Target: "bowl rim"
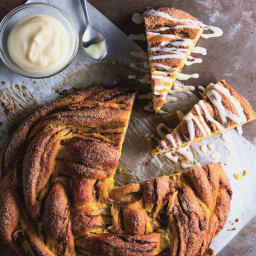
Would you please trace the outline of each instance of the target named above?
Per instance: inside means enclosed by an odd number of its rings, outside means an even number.
[[[53,73],[52,73],[48,75],[41,76],[27,75],[22,72],[22,71],[14,69],[7,63],[6,59],[2,53],[2,49],[0,49],[0,57],[3,62],[9,69],[15,73],[24,77],[36,79],[41,79],[50,77],[55,75],[59,73],[69,66],[76,56],[79,48],[79,34],[77,30],[76,25],[72,18],[66,11],[59,7],[55,5],[41,2],[35,2],[31,3],[27,3],[20,5],[13,9],[8,13],[6,14],[0,23],[0,33],[2,37],[3,31],[3,27],[8,21],[8,19],[20,11],[27,8],[40,5],[51,7],[56,10],[60,12],[62,16],[66,19],[73,29],[75,42],[73,43],[75,44],[73,52],[70,58],[65,64],[65,65]],[[17,68],[21,69],[19,66]]]

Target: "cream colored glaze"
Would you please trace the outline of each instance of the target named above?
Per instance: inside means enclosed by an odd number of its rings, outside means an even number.
[[[201,54],[202,55],[206,55],[207,53],[207,49],[203,47],[197,47],[199,46],[195,47],[192,49],[192,53]]]
[[[205,30],[209,30],[213,33],[205,34],[203,34],[200,36],[206,39],[214,37],[219,37],[223,35],[223,31],[219,28],[214,26],[211,26],[207,25],[206,27],[205,25]]]
[[[200,148],[201,152],[206,153],[208,150],[207,145],[203,144],[205,145],[201,145]]]
[[[107,46],[106,45],[106,41],[104,40],[98,43],[94,44],[93,44],[86,48],[84,48],[85,51],[87,55],[88,55],[94,59],[99,59],[103,57],[104,57],[106,50]]]
[[[159,123],[156,128],[157,133],[161,139],[164,139],[166,135],[166,132],[171,132],[170,131],[170,128],[163,123]],[[164,130],[166,131],[165,133]]]
[[[184,65],[189,66],[193,64],[202,63],[202,58],[196,58],[191,56],[189,56],[188,60],[184,63],[186,64]]]
[[[192,74],[188,74],[178,73],[177,76],[177,80],[187,80],[193,78],[197,79],[198,77],[199,79],[199,74],[196,73]]]
[[[215,145],[211,143],[210,142],[207,146],[210,151],[214,150],[215,149]]]
[[[134,13],[132,16],[132,21],[136,24],[142,24],[144,21],[144,16],[142,14],[138,13]]]
[[[227,123],[227,118],[238,124],[243,124],[247,119],[243,111],[243,108],[239,102],[231,95],[229,90],[218,84],[211,84],[207,87],[206,91],[206,95],[208,99],[211,103],[213,107],[217,110],[221,120],[220,122],[212,117],[204,101],[200,100],[194,107],[197,113],[198,117],[194,116],[191,112],[187,114],[184,118],[187,124],[188,134],[189,134],[188,138],[183,138],[187,141],[190,142],[195,139],[195,124],[201,132],[203,136],[211,135],[211,129],[208,123],[212,123],[216,125],[221,132],[225,131],[225,127]],[[176,131],[174,139],[173,134],[167,134],[166,139],[171,145],[171,147],[175,148],[181,144],[180,139],[177,138],[182,136]],[[235,109],[237,114],[234,114],[226,108],[221,99],[221,94],[225,95],[232,103],[232,104]],[[164,150],[166,148],[161,142],[161,144]],[[208,148],[211,149],[212,145],[208,145]],[[177,142],[175,141],[175,137],[179,141]],[[204,115],[201,115],[203,111]]]
[[[69,38],[66,30],[60,22],[54,18],[47,15],[43,15],[39,14],[30,16],[18,22],[11,31],[8,40],[8,50],[11,58],[17,65],[26,70],[33,71],[45,71],[60,68],[67,58],[70,44]]]
[[[146,37],[144,33],[140,33],[142,34],[131,34],[128,36],[130,40],[139,41],[146,41]]]
[[[244,134],[243,133],[243,131],[242,126],[238,126],[237,128],[236,126],[237,133],[240,135]]]
[[[219,160],[221,157],[219,152],[215,152],[211,154],[210,157],[214,160]]]

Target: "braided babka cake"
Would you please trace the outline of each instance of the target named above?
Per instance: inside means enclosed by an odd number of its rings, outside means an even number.
[[[145,12],[145,20],[146,34],[148,46],[148,51],[152,82],[153,100],[153,106],[156,112],[160,110],[167,98],[168,92],[173,86],[176,80],[177,75],[183,67],[191,52],[204,29],[204,25],[194,17],[183,11],[175,8],[163,7],[164,8],[153,9]]]
[[[209,247],[211,241],[223,227],[228,215],[232,193],[229,182],[223,171],[220,163],[210,164],[203,167],[197,167],[186,172],[157,178],[137,184],[115,187],[113,178],[120,155],[122,144],[128,124],[135,95],[134,89],[116,88],[112,89],[94,88],[86,89],[52,103],[39,109],[20,125],[3,150],[1,156],[0,213],[0,237],[17,255],[56,256],[88,255],[131,256],[150,256],[164,254],[182,256],[200,256],[213,255]]]
[[[256,113],[252,108],[248,101],[243,97],[224,80],[221,80],[215,84],[211,84],[206,88],[205,95],[182,120],[179,125],[168,134],[167,134],[165,139],[161,141],[160,145],[153,151],[153,154],[165,153],[179,147],[181,147],[194,142],[199,141],[205,138],[213,136],[226,130],[234,128],[256,119]]]

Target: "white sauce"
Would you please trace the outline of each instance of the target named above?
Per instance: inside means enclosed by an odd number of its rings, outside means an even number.
[[[210,151],[214,150],[215,148],[214,144],[210,143],[207,145],[207,146]]]
[[[202,55],[206,55],[207,53],[207,49],[203,47],[195,47],[192,49],[192,53],[201,54]]]
[[[199,79],[199,74],[196,73],[192,74],[186,74],[180,73],[178,74],[177,75],[177,79],[180,80],[187,80],[193,78],[197,79],[198,77]]]
[[[67,31],[61,23],[53,17],[47,15],[43,15],[32,15],[18,22],[11,31],[8,40],[8,50],[12,59],[17,65],[26,70],[35,71],[46,71],[60,68],[67,61],[67,57],[71,55],[69,54],[70,44],[70,40]]]
[[[85,51],[87,55],[94,59],[100,59],[104,57],[106,53],[107,50],[106,41],[104,40],[98,43],[94,44],[93,44],[86,48],[84,48]]]
[[[178,110],[177,109],[176,113],[180,121],[183,119],[184,115],[182,111]]]
[[[225,133],[223,133],[221,134],[221,138],[223,141],[227,141],[227,138]]]
[[[209,25],[205,26],[205,30],[209,30],[213,33],[205,34],[201,34],[201,38],[202,37],[206,39],[214,37],[219,37],[223,35],[223,33],[222,29],[219,28],[214,26],[207,26]]]
[[[185,63],[185,65],[188,66],[189,64],[189,66],[193,64],[202,63],[202,58],[196,58],[191,56],[190,55],[188,59]]]
[[[138,13],[134,13],[132,17],[132,21],[136,24],[142,24],[144,21],[144,16],[142,14]]]
[[[143,63],[130,63],[130,67],[136,70],[146,73],[148,73],[148,69],[147,71],[144,67],[141,67]]]
[[[178,98],[171,96],[167,96],[166,101],[167,103],[171,102],[175,102],[179,99]]]
[[[178,81],[177,80],[174,84],[173,89],[168,92],[169,94],[173,95],[177,93],[181,93],[190,94],[192,93],[190,92],[195,90],[195,87],[190,85],[186,85],[186,86],[180,82]]]
[[[176,156],[172,154],[174,153],[171,152],[167,152],[166,154],[165,152],[165,157],[166,157],[170,160],[175,163],[177,163],[179,159],[179,157],[177,154]]]
[[[200,85],[199,84],[198,89],[202,92],[204,92],[206,88]]]
[[[243,134],[243,131],[242,126],[238,126],[236,129],[238,134],[241,135]]]
[[[220,153],[219,152],[215,152],[211,154],[210,157],[214,160],[219,160],[220,158]]]
[[[129,74],[128,77],[128,79],[136,79],[136,75]]]
[[[208,150],[207,145],[203,144],[205,145],[201,145],[200,148],[201,152],[206,153]]]
[[[130,40],[139,41],[146,41],[146,37],[144,33],[140,33],[142,34],[131,34],[128,36]]]

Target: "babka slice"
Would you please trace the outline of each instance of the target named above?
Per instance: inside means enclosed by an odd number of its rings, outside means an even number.
[[[160,145],[153,151],[153,154],[165,153],[179,147],[185,146],[189,143],[197,142],[205,138],[213,136],[226,130],[234,128],[256,119],[256,114],[247,100],[243,97],[224,80],[223,80],[214,84],[210,84],[206,89],[203,99],[199,101],[187,115],[185,115],[183,119],[177,127],[168,134],[166,136],[165,140],[162,140]]]
[[[145,12],[145,20],[146,34],[148,46],[148,53],[152,80],[153,102],[153,106],[156,112],[160,110],[167,98],[168,92],[173,86],[176,80],[177,74],[180,72],[184,65],[201,34],[204,28],[203,24],[191,15],[179,9],[166,7],[162,8],[154,9]]]

